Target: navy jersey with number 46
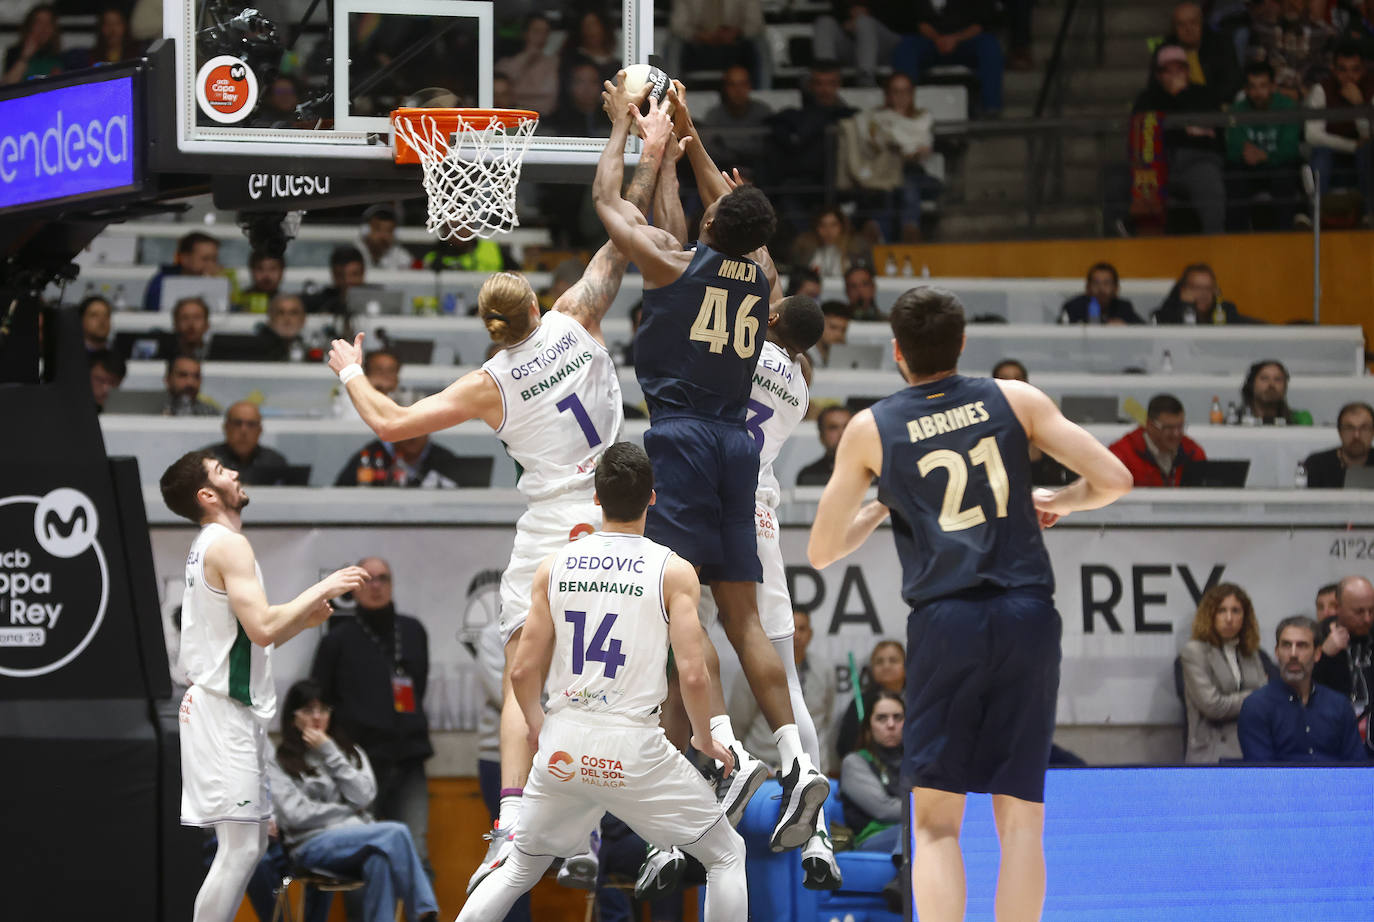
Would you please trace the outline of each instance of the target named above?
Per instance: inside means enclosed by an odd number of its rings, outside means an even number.
[[[880,499],[894,511],[893,534],[903,573],[903,598],[913,607],[974,589],[1041,587],[1053,591],[1053,575],[1032,501],[1027,435],[995,380],[955,375],[930,384],[909,387],[871,406],[882,444]]]
[[[744,419],[752,385],[752,377],[766,333],[770,286],[761,267],[750,258],[733,259],[698,241],[689,267],[674,283],[644,292],[642,318],[634,343],[635,369],[652,419],[663,413],[686,414],[705,418]]]

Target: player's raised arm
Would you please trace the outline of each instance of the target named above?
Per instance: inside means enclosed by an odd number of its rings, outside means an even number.
[[[254,553],[243,534],[233,533],[214,542],[207,551],[204,564],[207,580],[218,575],[229,601],[230,608],[252,643],[264,647],[285,642],[306,628],[323,623],[331,613],[330,600],[356,590],[368,579],[368,573],[357,566],[342,568],[315,584],[287,603],[270,605],[257,576]]]
[[[437,394],[428,396],[404,408],[373,386],[362,373],[364,333],[359,332],[353,342],[337,339],[333,341],[328,359],[329,367],[337,373],[350,398],[364,422],[384,441],[393,442],[436,432],[477,417],[495,428],[500,426],[503,412],[499,391],[489,375],[479,370],[468,373]]]
[[[674,258],[682,251],[671,234],[647,224],[642,213],[620,193],[623,180],[623,152],[631,124],[637,123],[644,137],[644,146],[628,193],[631,199],[651,195],[672,129],[667,113],[668,102],[666,98],[643,116],[634,106],[628,106],[614,121],[611,135],[599,161],[593,187],[593,197],[598,214],[612,242],[638,266],[648,287],[660,287],[676,279],[682,268]]]
[[[691,744],[701,753],[722,763],[727,776],[734,767],[730,750],[711,737],[710,677],[704,648],[710,641],[701,625],[697,610],[700,596],[700,582],[694,568],[680,557],[673,555],[668,561],[663,574],[663,596],[668,615],[669,639],[673,654],[673,662],[678,674],[683,703],[688,715],[692,730]]]
[[[653,208],[654,220],[677,241],[680,247],[686,246],[688,229],[686,218],[683,209],[677,173],[677,166],[684,147],[695,142],[691,137],[681,141],[670,140],[665,149],[665,154],[660,166],[658,181],[654,191]]]
[[[524,716],[528,734],[528,741],[531,752],[538,751],[538,740],[544,719],[544,712],[541,702],[541,693],[554,650],[555,634],[550,608],[548,589],[549,576],[553,560],[552,555],[541,563],[535,572],[531,592],[531,606],[521,634],[511,669],[511,681],[516,699]]]
[[[1050,398],[1034,386],[1016,381],[998,381],[999,385],[1022,423],[1032,443],[1079,475],[1080,479],[1059,491],[1035,490],[1035,507],[1042,513],[1059,516],[1075,511],[1099,508],[1109,504],[1131,490],[1134,479],[1123,463],[1087,431],[1065,418]]]
[[[732,187],[701,142],[701,136],[695,125],[688,107],[686,89],[680,81],[673,80],[670,95],[674,108],[674,127],[678,138],[691,139],[685,146],[685,152],[689,159],[703,207],[710,204],[730,191]]]
[[[868,409],[855,416],[846,427],[837,448],[834,470],[821,498],[813,524],[808,545],[808,558],[812,566],[821,569],[857,550],[888,514],[887,507],[876,501],[865,504],[863,499],[872,479],[881,470],[882,450],[876,422]]]
[[[620,288],[628,260],[613,242],[607,242],[593,256],[579,280],[558,298],[552,309],[567,314],[580,323],[596,340],[604,345],[601,323]]]

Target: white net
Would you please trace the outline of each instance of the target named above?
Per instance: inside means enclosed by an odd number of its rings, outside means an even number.
[[[508,127],[501,118],[482,115],[468,117],[458,116],[458,126],[449,133],[453,117],[442,120],[424,114],[396,116],[395,133],[419,155],[428,203],[427,230],[442,239],[469,240],[478,237],[489,238],[517,227],[516,194],[524,154],[538,122],[536,117],[523,117]]]

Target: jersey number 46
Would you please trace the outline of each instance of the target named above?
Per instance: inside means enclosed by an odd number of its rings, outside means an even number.
[[[720,354],[731,341],[731,331],[728,325],[728,290],[708,285],[698,315],[691,328],[689,340],[708,343],[711,354]],[[735,314],[733,334],[733,349],[738,356],[746,359],[752,357],[756,351],[759,321],[750,316],[752,308],[760,300],[758,295],[749,295],[744,298]]]

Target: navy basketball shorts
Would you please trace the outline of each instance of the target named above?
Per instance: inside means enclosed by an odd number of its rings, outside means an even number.
[[[1052,743],[1060,668],[1062,623],[1049,591],[1043,588],[1005,589],[992,588],[934,601],[912,610],[909,616],[906,677],[906,711],[903,731],[904,779],[908,785],[958,793],[987,792],[1043,803],[1045,775]]]
[[[699,569],[702,581],[761,582],[762,570],[757,553],[754,518],[759,456],[758,446],[742,422],[662,414],[653,419],[642,440],[653,467],[657,502],[648,509],[645,536],[666,546]]]

